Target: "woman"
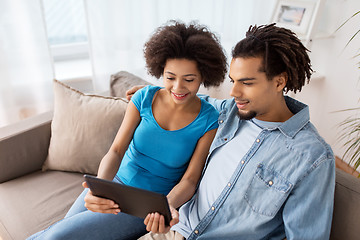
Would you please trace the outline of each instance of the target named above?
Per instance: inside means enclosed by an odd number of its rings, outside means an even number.
[[[137,92],[130,101],[120,128],[111,147],[100,163],[97,177],[153,191],[167,195],[168,200],[171,210],[177,208],[190,199],[194,193],[201,174],[210,145],[216,133],[218,113],[211,105],[204,101],[199,99],[196,95],[201,84],[206,87],[217,86],[223,81],[226,71],[226,57],[216,37],[204,27],[196,24],[187,25],[173,21],[168,24],[159,28],[145,45],[144,54],[149,74],[158,78],[163,77],[164,87],[148,86]],[[68,212],[64,219],[45,230],[34,235],[29,239],[136,239],[146,233],[146,227],[143,223],[143,219],[121,213],[121,207],[111,200],[96,197],[86,188]],[[176,223],[170,221],[170,226]],[[87,188],[86,182],[82,185]]]

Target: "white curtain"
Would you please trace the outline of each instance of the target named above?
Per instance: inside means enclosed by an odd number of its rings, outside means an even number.
[[[172,19],[180,20],[186,23],[196,21],[207,26],[220,37],[221,42],[227,53],[229,60],[232,47],[243,37],[250,24],[267,24],[271,16],[276,0],[133,0],[83,0],[85,8],[94,88],[96,92],[108,91],[110,75],[122,70],[128,71],[138,75],[153,83],[160,85],[162,81],[158,81],[146,75],[145,64],[143,56],[143,46],[155,29]],[[0,127],[52,109],[53,104],[52,89],[52,80],[54,76],[53,64],[49,49],[44,18],[44,8],[41,0],[0,0]],[[203,91],[215,97],[228,97],[229,82],[225,81],[220,90]]]
[[[53,71],[51,58],[49,52],[43,17],[42,5],[40,0],[0,0],[0,127],[17,121],[32,115],[46,111],[52,108],[52,87],[51,83],[54,76]]]
[[[155,81],[146,76],[145,64],[143,56],[143,46],[153,31],[159,26],[172,19],[180,20],[186,23],[195,20],[209,27],[211,31],[215,32],[220,36],[221,42],[227,53],[229,60],[231,56],[231,49],[244,35],[246,31],[251,24],[260,24],[267,23],[271,16],[275,0],[158,0],[85,0],[85,7],[87,15],[89,40],[90,42],[90,55],[92,62],[94,87],[96,91],[103,91],[108,89],[110,75],[122,70],[129,71],[147,79],[148,80]],[[221,87],[226,89],[226,83]]]

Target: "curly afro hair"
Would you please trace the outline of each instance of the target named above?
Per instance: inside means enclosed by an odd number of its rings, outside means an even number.
[[[163,26],[159,27],[144,46],[144,55],[146,62],[146,66],[149,74],[158,78],[162,76],[167,59],[185,59],[197,61],[197,66],[202,77],[204,87],[219,86],[224,80],[227,69],[227,61],[224,51],[219,42],[218,38],[205,27],[192,22],[188,26],[183,23],[176,21],[171,21]]]
[[[263,57],[263,66],[261,71],[265,72],[268,79],[270,80],[274,77],[286,71],[288,78],[287,83],[284,89],[284,92],[292,91],[296,92],[300,92],[306,81],[309,82],[312,72],[310,59],[307,53],[308,51],[294,33],[289,29],[278,27],[273,24],[257,26],[250,26],[250,27],[246,34],[246,38],[237,43],[232,52],[232,57],[235,58],[240,57],[244,58],[253,57]]]

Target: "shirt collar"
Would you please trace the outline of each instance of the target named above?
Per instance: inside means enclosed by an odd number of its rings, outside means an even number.
[[[286,96],[285,95],[285,100],[287,105],[290,110],[290,111],[295,114],[289,119],[280,125],[278,128],[283,134],[287,136],[292,138],[308,123],[310,119],[309,114],[309,108],[307,105],[300,102],[290,97]]]

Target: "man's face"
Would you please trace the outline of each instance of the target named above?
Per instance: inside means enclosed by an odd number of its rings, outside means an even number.
[[[231,60],[229,76],[233,84],[230,94],[234,99],[239,110],[238,114],[242,119],[249,120],[254,117],[263,121],[276,121],[278,111],[281,111],[281,106],[280,102],[283,98],[282,94],[282,90],[284,86],[281,82],[279,76],[275,77],[271,80],[268,80],[265,73],[259,70],[262,68],[262,58],[259,57],[245,58],[238,57]]]

